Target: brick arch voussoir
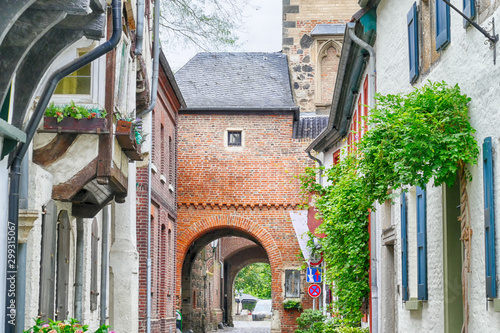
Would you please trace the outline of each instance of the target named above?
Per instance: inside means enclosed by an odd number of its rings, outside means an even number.
[[[219,229],[228,228],[236,229],[245,233],[256,239],[263,247],[267,253],[272,270],[281,270],[282,266],[282,260],[281,253],[273,238],[266,229],[251,220],[240,217],[232,216],[214,216],[193,224],[178,236],[177,249],[176,289],[178,295],[180,296],[182,276],[182,268],[188,250],[192,243],[205,234],[205,233]]]

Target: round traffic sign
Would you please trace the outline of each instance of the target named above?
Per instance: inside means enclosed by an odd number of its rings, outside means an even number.
[[[321,253],[314,253],[316,254],[310,256],[312,257],[309,260],[309,265],[313,266],[317,266],[321,264],[323,260],[323,254]]]
[[[314,298],[319,297],[321,293],[321,287],[317,284],[311,284],[308,289],[308,295]]]

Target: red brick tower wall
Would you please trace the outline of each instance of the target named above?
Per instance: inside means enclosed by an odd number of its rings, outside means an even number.
[[[177,294],[180,295],[180,278],[184,258],[190,245],[208,231],[230,228],[252,235],[265,249],[269,256],[273,277],[273,308],[280,316],[282,332],[294,332],[296,312],[284,311],[281,304],[284,296],[284,270],[296,268],[302,264],[298,261],[299,245],[288,213],[303,202],[300,193],[299,182],[293,176],[303,172],[304,167],[313,164],[304,151],[307,143],[292,139],[293,115],[206,115],[180,114],[179,119],[179,174],[178,229]],[[243,129],[243,146],[240,150],[224,147],[224,137],[227,129]],[[306,306],[311,300],[306,300]]]
[[[180,108],[180,104],[164,71],[160,69],[157,103],[152,113],[153,120],[152,137],[153,141],[152,154],[153,171],[151,177],[152,184],[151,197],[151,260],[152,280],[151,331],[159,333],[168,332],[170,328],[175,332],[175,282],[177,230],[176,225],[176,133],[177,112]],[[137,246],[139,253],[139,332],[146,332],[147,246],[147,211],[148,177],[147,158],[144,162],[137,162]]]

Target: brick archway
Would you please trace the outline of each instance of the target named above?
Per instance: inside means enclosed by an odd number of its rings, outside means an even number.
[[[180,295],[181,287],[181,282],[182,268],[187,252],[191,245],[195,241],[207,233],[213,231],[220,229],[234,229],[250,236],[260,243],[267,253],[273,273],[273,281],[275,277],[281,281],[281,275],[276,273],[282,269],[282,262],[281,253],[269,232],[256,223],[244,218],[232,216],[212,216],[205,220],[200,221],[192,225],[178,236],[177,246],[176,279],[177,283],[176,288],[177,295]],[[273,295],[275,292],[277,297],[281,297],[281,285],[273,282]]]
[[[191,225],[179,234],[177,243],[176,282],[176,292],[179,308],[183,309],[184,307],[182,296],[187,290],[183,290],[187,281],[185,269],[189,264],[193,249],[192,245],[198,242],[197,246],[202,247],[208,242],[219,237],[227,235],[237,236],[251,239],[263,248],[267,254],[272,273],[272,295],[274,315],[273,313],[273,320],[280,321],[281,309],[277,306],[281,303],[283,296],[283,286],[282,280],[283,264],[282,255],[271,234],[262,226],[248,219],[234,216],[216,215],[199,221]],[[282,330],[274,330],[277,332]]]

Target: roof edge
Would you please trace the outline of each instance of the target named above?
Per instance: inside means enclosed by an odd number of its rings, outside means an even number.
[[[175,78],[174,74],[162,49],[160,48],[160,53],[159,59],[161,67],[163,68],[168,79],[180,104],[181,104],[181,108],[185,108],[186,104],[184,99],[175,79]]]
[[[292,107],[269,107],[265,108],[261,107],[186,107],[179,110],[179,114],[255,114],[259,115],[280,114],[290,114],[290,113],[294,115],[294,120],[298,120],[300,117],[299,110],[300,110],[298,106],[294,106]]]

